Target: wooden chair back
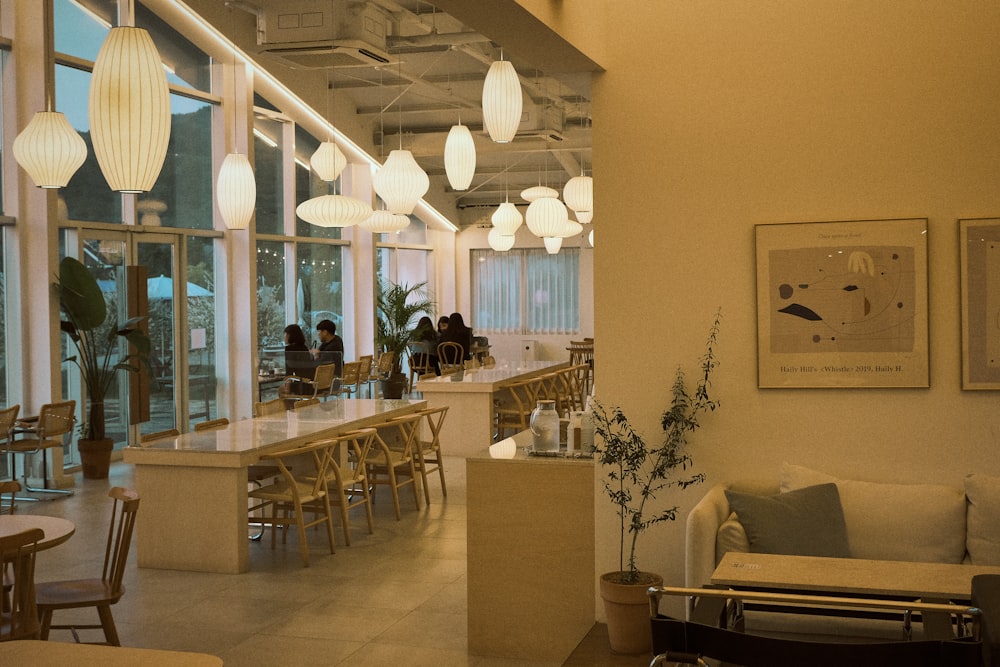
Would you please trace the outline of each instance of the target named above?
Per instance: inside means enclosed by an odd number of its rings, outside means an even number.
[[[41,529],[36,528],[0,538],[0,561],[7,569],[7,581],[10,585],[9,592],[5,590],[5,602],[7,607],[0,616],[0,642],[23,639],[38,639],[40,631],[40,626],[36,603],[34,576],[37,543],[45,536]]]
[[[203,422],[194,425],[194,431],[197,432],[222,428],[229,425],[229,421],[228,418],[217,418],[219,419],[210,420]]]
[[[0,440],[11,439],[11,433],[17,420],[20,407],[19,403],[7,408],[0,410]]]
[[[148,444],[162,439],[171,438],[176,438],[180,436],[180,432],[176,429],[170,429],[146,434],[141,436],[140,442],[143,444]]]
[[[283,414],[287,409],[286,403],[285,399],[278,398],[268,401],[255,403],[254,408],[254,416],[259,417]]]
[[[331,395],[333,388],[334,381],[336,378],[336,364],[321,364],[316,367],[314,377],[312,381],[314,388],[314,397],[327,397]]]
[[[418,344],[411,343],[407,348],[407,360],[409,368],[409,378],[408,391],[412,392],[415,378],[434,372],[434,367],[431,361],[431,356],[426,352],[425,347]]]
[[[312,406],[320,404],[320,399],[316,397],[295,401],[292,406],[292,408],[295,411],[301,410]]]
[[[354,362],[348,362],[344,364],[343,372],[342,387],[341,391],[345,393],[350,394],[359,392],[360,386],[362,379],[360,372],[362,364],[359,360]]]
[[[452,341],[446,341],[438,345],[437,349],[440,367],[442,374],[448,374],[456,372],[464,368],[464,357],[462,345]]]
[[[391,374],[395,357],[395,352],[391,351],[385,351],[379,354],[376,372],[379,377],[386,377]]]
[[[8,480],[6,481],[0,481],[0,514],[14,514],[16,507],[16,495],[21,489],[21,485],[16,480]],[[9,494],[5,502],[4,496]],[[0,565],[1,570],[3,565]]]
[[[122,584],[140,499],[136,491],[121,487],[111,487],[108,496],[113,499],[111,518],[101,579],[109,585],[112,597],[119,597],[124,592]]]

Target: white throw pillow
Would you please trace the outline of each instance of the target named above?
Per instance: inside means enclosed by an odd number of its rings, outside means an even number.
[[[732,512],[726,521],[722,523],[717,533],[716,548],[716,565],[720,562],[725,553],[732,551],[736,552],[745,553],[750,552],[750,546],[748,537],[743,526],[737,519],[735,512]]]
[[[856,558],[921,562],[962,563],[966,549],[966,504],[964,490],[942,485],[880,483],[841,479],[806,467],[782,463],[780,489],[785,492],[828,482],[837,483],[843,509],[851,555]]]
[[[965,491],[968,502],[967,515],[968,526],[967,547],[972,564],[981,565],[1000,566],[1000,478],[978,474],[969,474],[964,481]]]

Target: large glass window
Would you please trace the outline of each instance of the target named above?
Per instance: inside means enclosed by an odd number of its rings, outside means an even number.
[[[517,249],[502,253],[486,250],[473,250],[471,258],[473,323],[477,332],[505,334],[574,334],[579,332],[579,248],[564,248],[558,254],[550,255],[543,249]]]
[[[297,280],[296,291],[298,322],[309,337],[315,329],[316,324],[323,319],[328,319],[336,323],[338,332],[343,332],[343,275],[342,246],[321,244],[301,243],[297,245]]]
[[[0,227],[0,406],[8,406],[7,361],[7,301],[5,263],[5,253],[6,249],[5,238],[5,227]]]
[[[266,241],[257,241],[257,317],[259,346],[264,350],[283,349],[283,330],[287,323],[285,305],[285,246],[284,242]],[[265,358],[262,353],[261,359]]]
[[[283,140],[282,123],[265,117],[256,116],[254,127],[254,170],[256,181],[256,229],[259,234],[284,234],[283,218]]]
[[[113,0],[54,0],[54,45],[56,51],[90,61],[94,61],[111,27],[117,23],[117,2]],[[85,114],[87,105],[82,105]]]

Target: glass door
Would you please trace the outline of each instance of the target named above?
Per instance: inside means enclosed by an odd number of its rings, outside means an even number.
[[[147,272],[148,330],[150,341],[150,420],[141,425],[140,432],[149,433],[184,427],[179,422],[179,397],[178,387],[184,386],[183,359],[178,353],[176,324],[179,320],[177,288],[174,277],[179,274],[178,267],[177,236],[161,234],[143,234],[136,237],[135,246],[136,263],[145,267]]]

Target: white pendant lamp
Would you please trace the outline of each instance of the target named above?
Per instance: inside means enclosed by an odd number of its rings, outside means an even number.
[[[51,111],[38,112],[15,139],[12,146],[13,153],[17,162],[29,175],[37,187],[48,189],[65,187],[73,175],[85,161],[87,154],[86,144],[80,135],[75,131],[62,113]]]
[[[523,223],[523,217],[514,204],[508,202],[504,202],[498,206],[497,210],[492,214],[491,219],[494,228],[498,229],[501,235],[509,236],[513,236]]]
[[[594,230],[592,227],[591,229],[588,236],[588,242],[591,247],[594,247]]]
[[[474,141],[468,127],[460,124],[452,126],[446,139],[444,155],[445,168],[449,183],[454,190],[462,191],[467,190],[474,176],[476,164],[476,150]]]
[[[557,237],[562,238],[567,227],[568,217],[568,212],[563,202],[558,199],[550,197],[545,197],[534,200],[529,205],[525,217],[528,228],[536,237]]]
[[[565,238],[576,236],[582,233],[583,229],[582,224],[571,219],[567,219],[566,225],[563,232],[562,237]]]
[[[319,147],[310,158],[310,165],[313,171],[321,180],[329,182],[335,181],[340,175],[347,164],[347,158],[335,143],[331,141],[321,142]]]
[[[368,218],[372,212],[371,207],[358,199],[342,195],[323,195],[305,201],[298,205],[296,209],[297,216],[311,224],[322,227],[348,227],[358,224]]]
[[[111,29],[98,54],[92,74],[89,97],[89,118],[94,151],[102,172],[111,189],[116,191],[137,193],[151,190],[159,175],[165,158],[169,140],[171,116],[169,88],[159,55],[148,32],[141,28],[121,26]]]
[[[521,198],[528,202],[532,202],[541,198],[559,198],[559,192],[553,188],[545,186],[539,185],[523,190],[520,194]]]
[[[384,164],[377,171],[373,178],[373,185],[375,190],[385,203],[388,210],[393,213],[407,215],[412,213],[417,203],[429,188],[429,179],[426,173],[419,167],[410,151],[400,149],[391,151]]]
[[[220,213],[228,229],[246,229],[255,210],[256,194],[255,176],[247,156],[241,153],[231,153],[226,156],[220,169],[217,181],[217,199]]]
[[[548,254],[556,254],[560,251],[563,239],[562,237],[544,237],[543,240],[546,250]]]
[[[518,76],[513,66],[509,61],[500,60],[492,63],[484,81],[482,97],[483,120],[490,137],[496,143],[508,143],[513,140],[521,120],[522,108],[522,91]]]
[[[514,246],[515,240],[515,236],[503,234],[500,229],[493,227],[488,234],[488,242],[490,246],[494,251],[503,252],[509,251]]]
[[[367,218],[358,224],[358,226],[377,234],[394,233],[401,231],[410,225],[410,218],[406,215],[394,214],[386,210],[376,210]]]
[[[591,176],[577,176],[568,180],[563,191],[563,199],[568,207],[576,213],[577,219],[580,223],[588,223],[592,220],[593,202],[593,181]]]

